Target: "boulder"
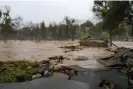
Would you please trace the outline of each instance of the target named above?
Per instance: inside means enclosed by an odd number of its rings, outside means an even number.
[[[70,70],[69,75],[70,76],[75,76],[77,74],[76,71],[72,70]]]
[[[35,79],[42,77],[41,74],[38,73],[38,74],[32,76],[32,80]]]
[[[84,56],[79,56],[73,60],[80,61],[84,61],[88,60],[88,57]]]
[[[62,67],[61,65],[57,64],[58,65],[53,65],[53,71],[60,71]]]
[[[52,75],[52,72],[47,70],[45,70],[44,73],[44,77],[48,77]]]
[[[38,68],[38,72],[41,73],[45,71],[46,70],[50,70],[52,65],[52,64],[49,60],[49,62],[42,61],[44,62],[41,62]]]

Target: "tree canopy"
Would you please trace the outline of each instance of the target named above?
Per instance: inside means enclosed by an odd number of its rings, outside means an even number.
[[[93,25],[94,24],[90,21],[88,20],[80,25],[82,28],[87,27],[92,27]]]
[[[1,12],[2,14],[1,15],[2,19],[1,24],[1,36],[2,34],[4,38],[6,41],[7,37],[11,31],[12,29],[12,20],[10,16],[10,7],[6,6],[5,7],[5,11]]]
[[[103,29],[107,31],[109,33],[111,42],[112,42],[112,40],[113,30],[118,28],[120,23],[122,23],[131,24],[132,22],[132,17],[133,11],[132,7],[133,3],[130,1],[94,1],[93,11],[98,18],[103,21]]]

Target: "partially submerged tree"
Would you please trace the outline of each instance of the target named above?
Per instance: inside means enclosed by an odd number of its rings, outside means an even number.
[[[69,38],[70,36],[73,42],[75,34],[75,29],[74,22],[75,24],[75,19],[70,19],[67,15],[64,20],[65,20],[66,27],[67,29],[67,33],[66,33],[68,36]],[[70,35],[69,33],[70,31]]]
[[[94,1],[93,11],[98,18],[103,20],[103,29],[104,29],[108,32],[110,36],[110,41],[112,46],[112,29],[115,29],[116,28],[114,20],[112,18],[114,17],[108,16],[110,14],[108,14],[110,10],[109,3],[109,1]]]
[[[43,40],[46,36],[46,29],[44,21],[41,23],[40,24],[40,35]]]
[[[91,37],[94,37],[98,39],[102,39],[102,35],[103,29],[102,30],[103,22],[100,22],[96,24],[89,29],[89,33]]]
[[[17,16],[17,17],[12,19],[13,28],[16,30],[20,30],[22,28],[23,24],[23,20],[21,16]]]
[[[125,21],[125,17],[129,18],[128,19],[128,22],[132,22],[132,11],[133,13],[132,8],[132,2],[128,1],[94,1],[93,11],[97,17],[103,21],[103,29],[104,29],[108,32],[110,36],[110,41],[112,46],[112,41],[113,29],[117,29],[120,23],[126,22]]]

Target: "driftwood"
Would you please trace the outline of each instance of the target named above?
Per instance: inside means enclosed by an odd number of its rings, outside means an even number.
[[[51,56],[53,57],[48,57],[48,59],[53,60],[64,60],[66,58],[62,56]]]
[[[48,57],[49,60],[56,60],[57,63],[63,63],[63,60],[66,60],[64,59],[68,60],[70,59],[66,57],[59,55],[61,56],[56,56]]]
[[[66,52],[77,51],[82,50],[82,47],[78,45],[67,45],[59,47],[60,48],[67,49],[63,52],[68,53]]]
[[[70,52],[73,51],[80,51],[77,49],[71,49],[69,50],[65,50],[64,53]]]
[[[81,49],[81,48],[79,44],[73,44],[71,45],[67,45],[61,46],[58,48],[62,48],[71,49]]]

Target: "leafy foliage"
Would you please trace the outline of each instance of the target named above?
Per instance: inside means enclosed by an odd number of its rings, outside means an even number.
[[[104,29],[109,33],[110,37],[111,44],[112,42],[112,38],[113,34],[118,34],[118,32],[119,24],[124,23],[130,24],[129,23],[131,22],[132,12],[133,14],[132,6],[132,2],[128,1],[94,1],[93,11],[98,18],[103,20],[103,29]]]
[[[106,32],[104,32],[102,33],[103,37],[104,40],[108,40],[109,38],[109,34]]]
[[[92,27],[93,25],[94,24],[90,21],[88,20],[80,25],[82,28],[87,27]]]
[[[14,82],[19,81],[19,77],[20,78],[24,81],[29,80],[31,80],[31,76],[37,72],[38,62],[32,62],[24,60],[19,60],[21,61],[9,61],[2,64],[1,66],[4,70],[1,72],[0,73],[0,82]]]
[[[7,36],[8,36],[12,29],[12,21],[11,23],[12,20],[10,16],[10,8],[7,6],[5,6],[5,12],[2,12],[2,19],[1,28],[1,32],[5,40],[6,40]]]
[[[102,37],[103,27],[102,29],[103,23],[104,22],[100,22],[98,23],[89,29],[89,32],[90,36],[98,39],[101,39]]]

